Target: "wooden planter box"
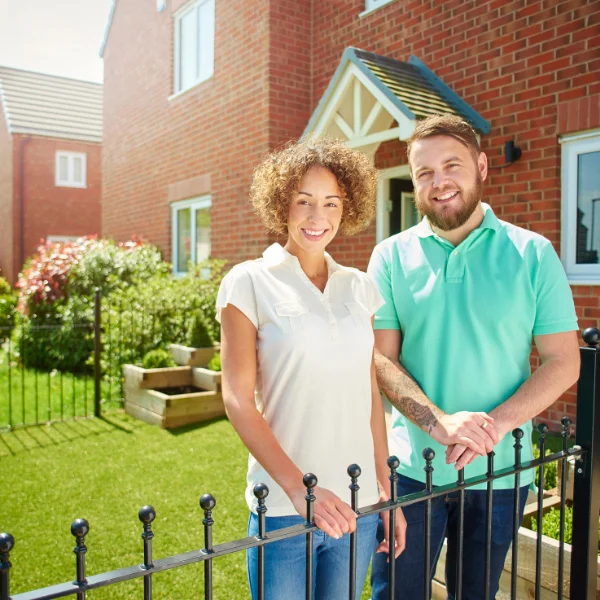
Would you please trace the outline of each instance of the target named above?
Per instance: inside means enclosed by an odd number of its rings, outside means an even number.
[[[146,369],[133,365],[124,365],[124,380],[125,410],[129,414],[148,423],[158,425],[166,429],[171,429],[208,420],[225,414],[221,391],[221,374],[203,369],[194,369],[188,366],[156,369]],[[180,387],[189,387],[200,388],[199,390],[176,394],[167,394],[162,390]]]
[[[178,365],[194,367],[205,367],[217,351],[221,348],[217,345],[211,348],[195,348],[177,344],[170,344],[169,349],[174,360]]]

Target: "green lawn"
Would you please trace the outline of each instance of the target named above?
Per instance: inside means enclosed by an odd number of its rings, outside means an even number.
[[[143,557],[142,528],[136,514],[143,504],[152,504],[157,512],[154,528],[154,557],[158,558],[203,547],[202,511],[197,504],[201,495],[210,491],[216,498],[214,544],[244,537],[248,514],[244,499],[247,453],[228,421],[224,419],[170,433],[134,420],[120,412],[101,419],[88,419],[38,427],[20,428],[0,435],[0,485],[3,492],[0,531],[11,533],[17,542],[11,556],[11,594],[56,583],[73,580],[75,576],[74,539],[70,533],[70,525],[75,518],[86,518],[91,525],[87,539],[87,575],[141,563]],[[203,597],[203,564],[196,564],[156,575],[153,582],[155,599],[184,600]],[[243,552],[213,561],[215,598],[237,600],[249,597]],[[89,593],[90,598],[127,600],[141,597],[143,583],[140,579]],[[369,599],[370,592],[365,589],[362,598]]]
[[[94,378],[90,375],[75,375],[54,371],[50,373],[29,369],[23,369],[11,354],[7,353],[5,345],[5,350],[0,350],[0,428],[24,424],[42,423],[90,415],[94,413]],[[119,407],[120,390],[117,383],[111,384],[106,379],[101,386],[101,395],[103,410]]]

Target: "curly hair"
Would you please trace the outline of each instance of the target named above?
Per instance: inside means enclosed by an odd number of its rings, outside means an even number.
[[[250,197],[256,212],[269,230],[279,234],[287,234],[287,225],[289,206],[303,176],[312,167],[319,166],[327,169],[333,173],[343,194],[343,208],[340,230],[343,234],[354,234],[366,228],[375,213],[377,180],[378,173],[367,156],[350,148],[343,141],[325,138],[313,138],[296,142],[291,142],[281,149],[272,153],[255,169],[250,190]]]

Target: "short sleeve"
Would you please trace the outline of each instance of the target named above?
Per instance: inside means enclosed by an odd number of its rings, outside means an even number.
[[[532,335],[542,335],[577,330],[578,326],[572,293],[562,264],[551,244],[548,243],[542,250],[538,270],[536,285],[536,316]]]
[[[217,321],[221,322],[221,310],[230,304],[239,309],[251,322],[258,330],[258,313],[253,282],[251,277],[247,270],[242,266],[236,266],[223,278],[217,296],[216,304],[217,312]]]
[[[361,273],[362,287],[365,306],[368,310],[370,315],[374,315],[385,303],[385,302],[377,287],[370,277],[366,273]]]
[[[394,302],[391,281],[389,260],[386,259],[378,247],[376,247],[372,255],[367,271],[370,278],[374,283],[383,301],[375,314],[374,324],[374,328],[378,330],[385,329],[401,329]]]

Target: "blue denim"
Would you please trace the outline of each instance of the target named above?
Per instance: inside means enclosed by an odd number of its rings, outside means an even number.
[[[486,490],[466,490],[465,491],[462,585],[462,600],[479,600],[484,597],[485,524],[486,506]],[[395,563],[396,578],[394,600],[415,600],[424,598],[424,501],[403,508],[407,524],[407,539],[406,548]],[[445,537],[448,537],[445,576],[449,600],[454,600],[456,587],[457,544],[458,492],[433,499],[431,503],[431,543],[430,550],[431,570],[430,577],[433,577]],[[490,598],[495,598],[506,555],[512,539],[512,529],[514,493],[512,489],[494,490],[492,513],[492,534],[490,576]],[[371,580],[373,591],[371,600],[388,600],[388,573],[387,554],[374,554]],[[396,490],[399,497],[423,490],[425,484],[400,475]],[[528,486],[520,487],[520,520],[522,518]],[[379,543],[383,538],[383,527],[380,520],[376,537]]]
[[[300,535],[265,545],[265,600],[304,600],[306,580],[306,535]],[[315,600],[331,600],[349,598],[349,534],[345,534],[338,540],[330,537],[318,529],[313,534],[313,596]],[[370,560],[375,548],[375,539],[378,517],[375,513],[357,520],[356,599],[360,598]],[[253,600],[258,599],[258,552],[256,547],[247,551],[247,565],[250,587]],[[305,523],[301,516],[285,516],[283,517],[266,517],[266,532]],[[248,536],[255,536],[258,532],[258,519],[255,513],[251,513],[248,528]]]

